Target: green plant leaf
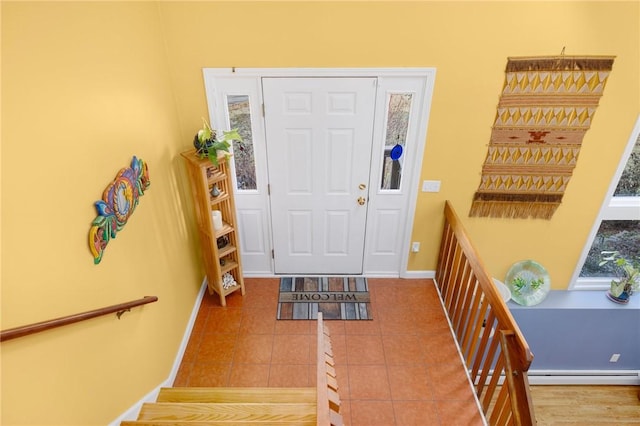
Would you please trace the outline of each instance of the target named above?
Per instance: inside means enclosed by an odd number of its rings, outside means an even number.
[[[208,140],[212,137],[212,133],[211,129],[206,128],[198,131],[198,140],[202,143],[203,143]]]
[[[228,142],[224,141],[218,141],[212,144],[212,148],[217,151],[218,150],[229,151],[230,144]]]
[[[614,297],[618,297],[623,293],[625,285],[625,281],[612,281],[611,284],[610,288],[610,292]]]
[[[217,151],[212,149],[211,148],[208,152],[208,157],[214,166],[219,166],[219,164],[217,156]]]
[[[242,141],[242,137],[241,136],[238,132],[238,128],[227,131],[223,131],[223,136],[224,134],[223,140],[228,141],[234,141],[232,140]]]

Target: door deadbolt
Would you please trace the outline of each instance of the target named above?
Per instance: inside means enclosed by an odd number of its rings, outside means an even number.
[[[362,190],[366,189],[366,185],[364,183],[360,183],[362,184],[359,184],[359,189]]]

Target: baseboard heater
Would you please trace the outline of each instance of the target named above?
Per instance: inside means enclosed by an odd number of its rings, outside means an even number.
[[[640,370],[529,370],[527,373],[530,385],[640,385]],[[498,379],[498,384],[502,385],[504,381],[504,374]],[[491,377],[492,373],[491,371],[488,376]]]
[[[532,369],[528,371],[529,383],[533,385],[542,385],[546,384],[553,385],[573,384],[580,385],[608,385],[640,385],[640,370],[534,370]]]

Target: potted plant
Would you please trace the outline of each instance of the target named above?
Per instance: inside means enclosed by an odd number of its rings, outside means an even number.
[[[199,130],[195,136],[193,143],[197,153],[201,158],[208,157],[211,162],[217,167],[219,164],[219,158],[221,151],[224,153],[223,161],[230,157],[229,149],[233,140],[243,141],[236,128],[229,131],[221,131],[223,137],[219,138],[220,131],[213,130],[208,123],[203,117],[203,128]]]
[[[614,267],[614,271],[617,275],[618,279],[612,280],[607,295],[613,302],[624,304],[628,302],[631,295],[640,288],[640,263],[638,259],[630,260],[621,255],[619,251],[601,251],[602,260],[599,264],[600,267],[611,262]]]

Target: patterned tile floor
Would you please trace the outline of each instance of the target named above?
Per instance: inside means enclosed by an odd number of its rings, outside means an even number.
[[[432,280],[368,279],[369,283],[374,320],[368,321],[327,321],[330,330],[342,405],[341,410],[346,425],[356,426],[433,425],[483,425],[482,421]],[[246,294],[243,298],[237,291],[227,298],[227,308],[220,307],[217,297],[205,295],[174,386],[249,386],[294,387],[315,386],[316,366],[316,323],[312,321],[276,320],[279,279],[275,278],[247,278],[245,282]]]

